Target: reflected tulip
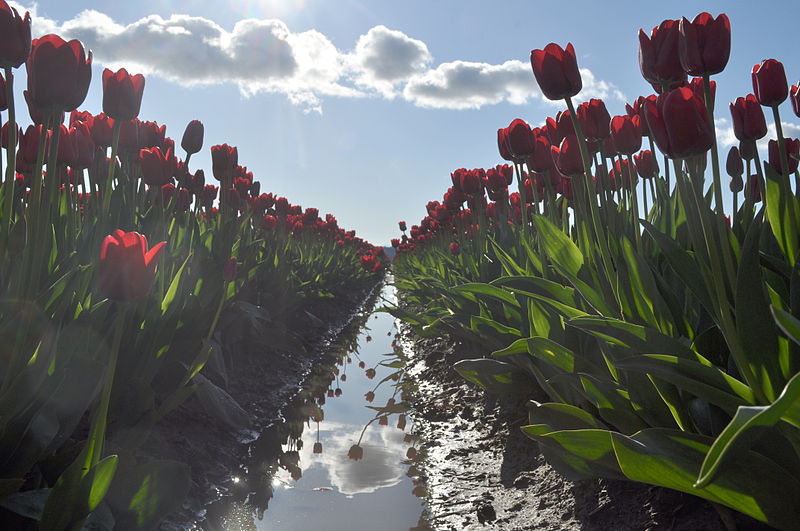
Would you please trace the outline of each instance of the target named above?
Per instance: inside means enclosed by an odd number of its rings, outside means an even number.
[[[406,415],[404,414],[400,414],[398,418],[397,427],[398,429],[403,430],[405,429],[407,420],[406,419]]]
[[[410,447],[407,451],[406,455],[408,459],[413,460],[417,457],[417,452],[416,448],[412,447]]]
[[[372,391],[370,391],[365,394],[365,398],[367,401],[368,402],[372,403],[375,397],[375,393]]]
[[[388,426],[388,416],[383,416],[379,417],[379,425],[384,426]]]
[[[348,455],[349,459],[356,461],[363,459],[363,448],[357,444],[349,448]]]
[[[313,446],[313,453],[315,454],[319,454],[323,453],[323,447],[321,442],[315,442]]]
[[[372,379],[376,376],[376,372],[374,368],[370,368],[365,371],[365,376],[366,374],[367,378]]]

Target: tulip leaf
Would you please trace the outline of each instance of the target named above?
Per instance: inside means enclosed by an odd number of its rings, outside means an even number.
[[[714,478],[723,463],[732,461],[749,448],[760,434],[750,430],[757,427],[773,427],[782,419],[791,423],[796,427],[800,427],[800,418],[797,414],[800,410],[800,374],[794,376],[786,386],[778,399],[768,406],[740,406],[730,423],[716,439],[705,458],[696,483],[698,487],[708,485]]]
[[[589,316],[571,319],[568,324],[585,331],[599,338],[626,349],[631,353],[654,353],[675,355],[686,359],[697,360],[696,353],[677,339],[666,335],[653,328],[616,319],[596,316]]]
[[[519,303],[512,293],[497,287],[490,284],[478,283],[467,283],[450,288],[450,291],[459,294],[481,295],[495,299],[517,308],[521,307]]]
[[[514,365],[502,361],[485,358],[458,361],[454,365],[454,369],[465,379],[492,393],[522,393],[529,392],[532,388],[533,382],[527,374]]]
[[[550,220],[543,216],[536,214],[534,220],[543,248],[544,252],[552,262],[565,272],[572,276],[577,277],[584,264],[584,257],[578,247],[560,228],[553,224]]]
[[[617,463],[612,443],[611,432],[603,429],[590,428],[558,430],[547,424],[535,424],[522,427],[522,431],[529,437],[539,442],[542,453],[549,464],[560,474],[572,481],[601,477],[615,479],[626,479]]]
[[[771,165],[765,163],[766,183],[766,208],[767,216],[774,235],[790,266],[794,266],[800,249],[798,239],[800,228],[800,210],[798,203],[788,184],[788,176],[780,176]]]
[[[175,274],[163,298],[161,305],[161,310],[162,316],[166,314],[176,297],[181,278],[186,266],[193,255],[190,252],[181,266]]]
[[[800,320],[784,310],[771,306],[771,311],[776,322],[780,329],[793,341],[800,346]]]

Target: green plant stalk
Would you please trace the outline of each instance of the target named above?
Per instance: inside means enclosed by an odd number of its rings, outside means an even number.
[[[11,67],[5,67],[6,91],[6,98],[8,110],[8,144],[7,155],[6,178],[4,184],[5,190],[2,225],[0,229],[5,239],[10,232],[12,217],[14,190],[16,170],[16,157],[17,135],[18,131],[16,123],[13,87],[13,72]]]
[[[616,283],[612,279],[615,275],[615,269],[611,260],[608,245],[608,241],[604,233],[601,229],[596,201],[592,195],[592,185],[590,161],[585,139],[581,125],[576,115],[574,106],[570,97],[565,98],[565,99],[576,134],[580,150],[584,171],[584,181],[586,184],[583,200],[588,199],[588,203],[590,214],[590,219],[593,229],[593,239],[599,243],[600,253],[606,273],[612,286]],[[594,253],[587,249],[590,259],[594,260]]]
[[[112,192],[112,187],[116,166],[116,160],[119,142],[121,126],[121,122],[119,120],[115,120],[114,126],[112,132],[112,143],[107,176],[105,186],[102,190],[102,198],[103,204],[101,212],[101,216],[105,219],[108,219]]]
[[[782,193],[785,193],[787,198],[791,196],[791,189],[789,185],[788,158],[783,134],[778,105],[772,106],[774,123],[776,128],[776,132],[781,160],[782,168],[787,170],[786,173],[780,172],[782,177],[781,181]],[[791,226],[797,226],[794,208],[788,208]],[[766,188],[762,188],[762,196],[766,196]],[[799,198],[800,196],[800,187],[797,192]]]
[[[713,141],[711,149],[711,155],[715,204],[717,214],[724,217],[724,210],[722,194],[718,148],[715,134],[713,137]],[[707,115],[710,124],[713,129],[714,123],[713,103],[710,85],[710,77],[707,73],[702,76],[705,103]]]
[[[642,244],[639,226],[639,214],[638,201],[636,187],[636,176],[634,170],[634,163],[631,155],[627,155],[628,163],[627,167],[629,176],[630,184],[631,205],[632,219],[635,239],[635,243],[637,251],[642,252]]]
[[[676,176],[676,183],[683,188],[681,194],[684,198],[685,208],[693,210],[700,223],[703,239],[702,245],[698,240],[695,230],[689,230],[695,242],[696,252],[703,250],[711,268],[711,278],[705,281],[713,287],[713,293],[716,298],[716,305],[717,321],[739,370],[746,382],[750,387],[758,401],[765,404],[770,402],[764,394],[747,360],[736,329],[731,311],[731,307],[723,280],[722,265],[714,248],[713,242],[714,234],[705,215],[705,211],[702,207],[705,203],[702,193],[702,189],[693,183],[691,177],[687,178],[680,169],[678,160],[674,160]]]

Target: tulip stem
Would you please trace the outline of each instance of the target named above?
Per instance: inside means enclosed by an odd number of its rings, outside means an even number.
[[[723,203],[719,161],[716,134],[714,134],[711,150],[713,181],[716,211],[719,216],[724,216],[724,207]],[[703,86],[706,109],[710,127],[714,128],[713,100],[711,91],[709,74],[702,75],[703,82]]]
[[[7,237],[10,232],[11,226],[16,169],[16,155],[17,135],[18,129],[16,124],[13,87],[13,73],[11,67],[5,67],[6,91],[6,98],[8,110],[8,135],[6,177],[4,185],[5,191],[2,226],[2,233]]]
[[[102,215],[106,220],[109,214],[112,190],[112,185],[116,167],[116,160],[120,136],[121,126],[121,120],[114,120],[114,124],[112,132],[112,143],[109,164],[105,186],[102,192],[102,198],[103,204]]]
[[[782,129],[778,105],[774,105],[772,108],[782,168],[779,172],[781,175],[780,184],[782,189],[782,193],[785,193],[787,200],[791,195],[791,188],[789,184],[789,172],[788,156]],[[797,222],[795,214],[795,209],[792,204],[788,209],[790,226],[797,227]],[[763,188],[761,191],[764,198],[766,197],[766,188]],[[796,192],[800,197],[800,187]],[[789,257],[791,262],[794,257]]]

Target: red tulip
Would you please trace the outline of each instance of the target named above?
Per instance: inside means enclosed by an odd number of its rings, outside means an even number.
[[[92,138],[95,144],[102,147],[108,147],[112,144],[113,120],[104,114],[102,113],[98,115],[88,117],[88,123]]]
[[[580,124],[586,139],[593,140],[600,140],[608,137],[610,133],[609,128],[610,116],[603,101],[599,99],[591,99],[587,102],[581,103],[576,110],[576,116]]]
[[[625,115],[623,116],[615,116],[611,121],[610,131],[612,140],[617,153],[630,155],[637,151],[641,148],[642,138],[639,115],[632,116]]]
[[[133,119],[135,120],[121,122],[118,148],[120,152],[135,153],[144,148],[161,147],[150,145],[145,146],[140,140],[141,137],[140,132],[140,124],[138,119]]]
[[[68,112],[77,108],[85,99],[91,79],[91,51],[86,55],[83,45],[77,40],[65,41],[57,35],[51,34],[32,41],[32,48],[26,64],[28,79],[28,90],[32,101],[36,106],[49,112]]]
[[[7,110],[8,106],[7,102],[6,87],[6,83],[4,77],[0,74],[0,112]]]
[[[164,152],[168,147],[172,147],[175,154],[174,144],[171,140],[166,138],[166,125],[160,125],[154,121],[138,121],[138,135],[141,148],[161,147]],[[166,144],[169,141],[171,145]]]
[[[729,176],[741,178],[744,171],[743,161],[736,146],[730,148],[727,158],[726,165],[726,170]]]
[[[407,229],[407,225],[405,221],[400,221],[399,223],[398,221],[399,230],[402,230],[400,231],[405,232]]]
[[[553,160],[560,173],[566,176],[572,176],[580,174],[584,171],[578,140],[575,135],[569,135],[563,139],[559,147],[551,146],[551,152]]]
[[[681,64],[678,47],[679,29],[679,24],[677,20],[664,20],[660,25],[653,28],[649,38],[640,28],[639,35],[639,62],[642,76],[657,89],[670,88],[685,81],[687,77]]]
[[[796,116],[800,117],[800,83],[797,85],[792,85],[789,96],[791,101],[793,110]]]
[[[506,138],[508,150],[513,159],[520,160],[524,160],[534,152],[534,143],[530,126],[524,121],[520,119],[514,119],[506,129],[507,133]]]
[[[102,244],[98,266],[98,281],[100,292],[107,298],[124,301],[141,299],[147,295],[151,288],[155,277],[155,268],[160,254],[166,244],[162,241],[149,250],[146,237],[136,232],[127,233],[121,230],[116,230],[112,235],[106,236]]]
[[[740,97],[730,104],[730,110],[732,117],[732,121],[735,137],[741,141],[753,140],[757,140],[764,137],[767,133],[767,128],[765,118],[762,110],[755,95],[749,93],[745,98]]]
[[[555,43],[549,43],[543,50],[537,49],[531,51],[531,65],[535,77],[543,94],[550,100],[559,100],[576,95],[582,89],[582,82],[573,45],[569,42],[565,50]]]
[[[681,64],[686,73],[697,76],[716,74],[724,70],[729,58],[731,43],[731,31],[730,22],[726,14],[720,14],[715,20],[709,13],[703,12],[696,16],[691,23],[685,17],[680,21],[678,46]]]
[[[752,70],[752,80],[755,96],[759,103],[764,106],[776,106],[783,102],[788,96],[788,85],[783,65],[782,63],[774,59],[768,59],[754,66]]]
[[[715,136],[714,127],[709,121],[704,102],[698,98],[689,87],[680,87],[658,97],[655,103],[647,102],[645,109],[648,124],[654,139],[660,150],[670,158],[683,158],[703,153],[710,149],[713,144]]]
[[[514,160],[508,148],[507,133],[507,128],[500,128],[497,132],[497,141],[499,153],[504,160],[510,161]]]
[[[128,121],[138,117],[145,83],[145,79],[142,74],[130,75],[124,67],[115,73],[106,68],[103,72],[102,80],[103,86],[103,110],[105,114],[116,120]]]
[[[744,140],[739,142],[739,153],[742,159],[751,161],[758,158],[758,152],[755,140]]]
[[[159,187],[172,182],[172,161],[173,157],[170,149],[165,154],[157,147],[148,149],[141,149],[139,153],[139,159],[142,171],[142,180],[149,186]]]
[[[551,142],[542,128],[536,128],[532,130],[532,134],[534,141],[534,151],[527,161],[528,167],[534,171],[541,172],[549,171],[554,168],[553,161],[551,154]]]
[[[212,161],[212,169],[214,177],[221,182],[227,181],[232,182],[234,170],[238,164],[238,148],[223,144],[217,145],[211,147]]]
[[[460,248],[459,244],[456,242],[451,242],[450,245],[450,251],[451,255],[455,256],[459,255],[461,251]]]
[[[798,159],[794,157],[800,154],[800,139],[784,138],[784,142],[788,156],[788,172],[783,166],[781,161],[779,145],[777,140],[770,140],[768,143],[768,154],[769,164],[777,171],[783,175],[794,172],[798,169]]]
[[[31,19],[27,11],[23,19],[15,9],[9,6],[5,0],[0,0],[0,68],[17,68],[28,59],[31,49]]]
[[[181,143],[181,147],[189,154],[194,154],[198,152],[202,149],[204,134],[204,125],[198,120],[192,120],[187,124]]]

